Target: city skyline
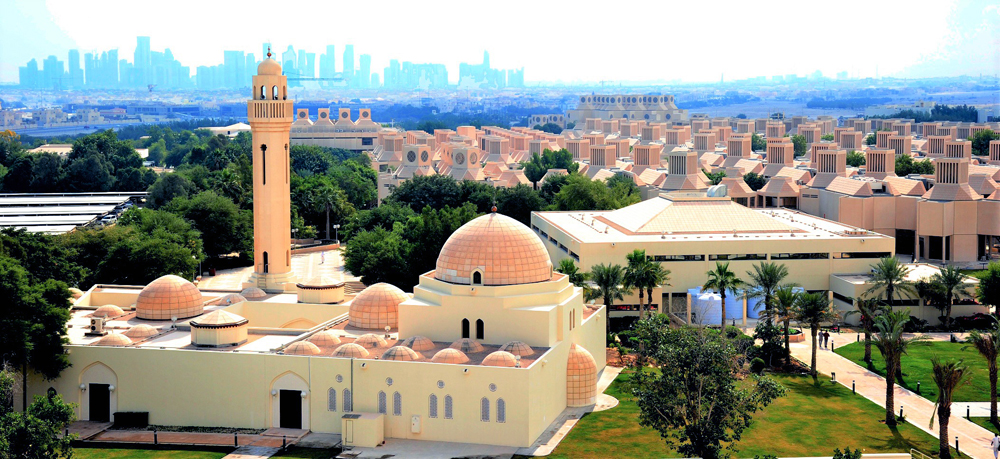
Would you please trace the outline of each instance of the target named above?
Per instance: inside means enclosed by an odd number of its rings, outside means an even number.
[[[530,82],[667,81],[718,81],[724,73],[727,80],[759,76],[822,73],[828,77],[846,71],[850,77],[888,76],[915,77],[995,74],[1000,65],[1000,8],[984,2],[956,0],[939,5],[951,14],[934,14],[903,2],[846,2],[822,14],[831,34],[821,34],[810,40],[795,38],[817,34],[813,19],[796,15],[793,3],[772,5],[766,11],[735,2],[719,5],[733,13],[716,17],[714,11],[693,5],[638,4],[632,9],[643,17],[662,17],[664,21],[654,27],[622,27],[620,37],[613,31],[606,37],[565,33],[566,27],[533,28],[531,34],[517,33],[517,23],[527,21],[525,12],[548,19],[547,24],[586,25],[598,20],[588,11],[553,5],[512,2],[509,8],[494,10],[474,5],[456,8],[445,2],[432,10],[452,13],[459,24],[466,18],[470,27],[423,27],[447,16],[435,16],[425,7],[387,2],[378,21],[333,21],[323,14],[291,14],[289,20],[262,28],[244,26],[260,19],[254,12],[267,8],[264,3],[233,9],[223,5],[184,3],[166,10],[135,12],[145,18],[155,14],[157,21],[122,21],[124,11],[133,11],[124,2],[104,1],[99,8],[58,0],[43,3],[15,1],[0,30],[0,40],[20,46],[0,48],[0,82],[17,81],[17,68],[32,58],[41,60],[50,55],[66,56],[69,49],[79,49],[81,55],[94,50],[118,49],[120,55],[127,56],[136,36],[150,36],[191,69],[218,64],[225,49],[257,53],[260,42],[291,43],[319,56],[329,43],[341,49],[348,44],[356,46],[356,59],[362,54],[372,55],[371,70],[379,73],[394,60],[421,63],[443,63],[451,75],[457,75],[460,62],[477,62],[484,49],[492,52],[494,68],[528,68]],[[650,59],[640,65],[592,66],[588,54],[629,62],[619,47],[622,39],[643,43],[660,43],[657,59]],[[873,46],[871,53],[835,53],[836,45],[846,39],[862,38]],[[342,17],[363,17],[371,14],[370,6],[340,5],[330,12]],[[872,22],[920,24],[911,36],[901,37],[895,28],[871,27]],[[907,46],[894,48],[892,53],[880,53],[878,44],[906,40]],[[189,23],[198,33],[179,35],[176,24]],[[777,37],[763,35],[773,26],[782,31]],[[734,43],[759,43],[759,47],[734,48]],[[211,19],[211,27],[199,27],[197,18]],[[768,43],[776,46],[773,58],[767,58]],[[488,15],[492,20],[482,23],[473,20]],[[719,54],[710,51],[724,48],[730,51]]]

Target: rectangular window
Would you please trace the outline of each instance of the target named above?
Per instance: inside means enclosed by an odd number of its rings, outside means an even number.
[[[792,260],[817,259],[830,259],[830,253],[777,253],[775,254],[771,254],[771,259],[773,260],[777,259]]]
[[[833,259],[879,259],[884,258],[890,256],[890,252],[844,252],[840,253],[833,253]]]
[[[568,248],[562,244],[559,244],[559,248],[563,251],[567,253],[568,253]]]
[[[557,240],[553,237],[549,237],[549,242],[550,242],[554,245],[558,245],[558,244]]]
[[[653,255],[653,261],[660,262],[667,262],[690,261],[705,261],[705,255]]]
[[[544,231],[540,231],[541,236],[545,238],[548,238],[548,234],[543,230]]]
[[[368,146],[373,145],[373,138],[368,137],[364,137],[363,139],[362,137],[362,145],[364,146]]]
[[[709,261],[744,260],[766,260],[766,254],[716,254],[714,255],[709,255]]]
[[[580,260],[579,255],[574,252],[570,251],[569,253],[572,258],[577,262],[581,261]]]

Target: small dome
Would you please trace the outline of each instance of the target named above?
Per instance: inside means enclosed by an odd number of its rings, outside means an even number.
[[[243,302],[247,300],[244,296],[236,293],[230,293],[213,300],[208,304],[213,305],[229,305],[238,303]]]
[[[531,229],[514,219],[498,213],[490,213],[470,221],[454,232],[445,243],[438,257],[434,277],[439,280],[456,284],[509,285],[542,282],[552,278],[552,264],[547,251],[539,237]]]
[[[511,353],[503,351],[497,351],[489,354],[482,362],[482,366],[505,367],[515,367],[517,363],[516,357]]]
[[[117,333],[111,333],[104,336],[92,344],[99,346],[127,346],[132,344],[132,340],[128,337],[123,334]]]
[[[570,348],[567,365],[567,405],[572,407],[587,406],[595,403],[597,390],[597,366],[592,354],[583,347],[573,344]]]
[[[78,299],[83,296],[84,292],[79,289],[74,287],[71,287],[67,290],[69,290],[73,299]]]
[[[400,289],[390,284],[384,283],[377,283],[366,288],[351,301],[349,309],[349,326],[365,329],[383,329],[387,326],[394,329],[397,325],[398,309],[399,304],[409,299],[408,295]]]
[[[271,75],[280,76],[282,73],[282,68],[280,64],[272,58],[268,57],[261,62],[258,66],[257,75]]]
[[[262,289],[255,287],[249,287],[242,290],[240,294],[244,298],[249,300],[253,300],[262,299],[266,297],[266,293]]]
[[[437,363],[458,364],[462,364],[466,363],[470,360],[465,353],[456,349],[450,348],[440,350],[432,357],[431,361]]]
[[[480,343],[472,339],[468,338],[464,338],[456,341],[448,347],[459,350],[466,354],[483,352],[484,348]]]
[[[412,349],[404,346],[393,346],[384,352],[381,357],[382,360],[409,361],[413,361],[422,360],[422,356]]]
[[[532,348],[526,344],[520,341],[511,341],[501,346],[500,350],[508,352],[514,355],[523,357],[532,355],[534,352]]]
[[[219,309],[191,321],[190,325],[195,328],[225,328],[247,324],[248,320],[242,316]]]
[[[321,353],[320,349],[313,343],[306,341],[297,341],[287,346],[284,350],[284,354],[289,355],[317,355]]]
[[[320,289],[344,287],[345,282],[334,279],[328,276],[315,276],[296,284],[299,288]]]
[[[105,305],[97,308],[92,315],[94,317],[101,317],[106,318],[113,317],[117,317],[121,316],[125,314],[123,310],[119,307],[115,305]]]
[[[362,358],[369,356],[368,350],[358,344],[352,343],[348,343],[340,346],[331,354],[335,357]]]
[[[341,343],[340,337],[329,331],[325,330],[316,333],[312,335],[308,340],[318,346],[325,347],[332,347]]]
[[[354,343],[359,345],[365,348],[369,349],[381,347],[385,347],[387,344],[386,340],[381,336],[374,334],[369,333],[362,335],[356,339]]]
[[[136,318],[152,320],[170,320],[174,317],[179,319],[193,317],[202,313],[204,301],[200,292],[194,284],[180,277],[173,275],[166,275],[155,280],[142,289],[136,301]]]
[[[134,341],[136,341],[149,338],[158,334],[159,330],[147,324],[140,324],[135,326],[134,326],[124,333],[124,335],[130,338]]]
[[[412,349],[416,351],[428,351],[434,349],[435,347],[434,343],[430,339],[423,336],[413,336],[403,341],[401,345],[405,346]]]

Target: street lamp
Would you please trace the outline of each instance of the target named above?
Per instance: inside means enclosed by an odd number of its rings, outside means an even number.
[[[332,226],[335,230],[335,243],[339,243],[339,230],[340,226],[339,224],[332,225]]]
[[[199,261],[197,256],[192,256],[193,259],[198,260],[198,261],[199,265],[199,269],[197,275],[196,273],[195,280],[197,280],[202,274],[202,260],[200,260]]]

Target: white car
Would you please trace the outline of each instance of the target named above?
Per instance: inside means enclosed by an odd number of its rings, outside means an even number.
[[[118,217],[113,214],[108,214],[103,217],[99,222],[102,226],[105,226],[110,225],[116,223]]]

